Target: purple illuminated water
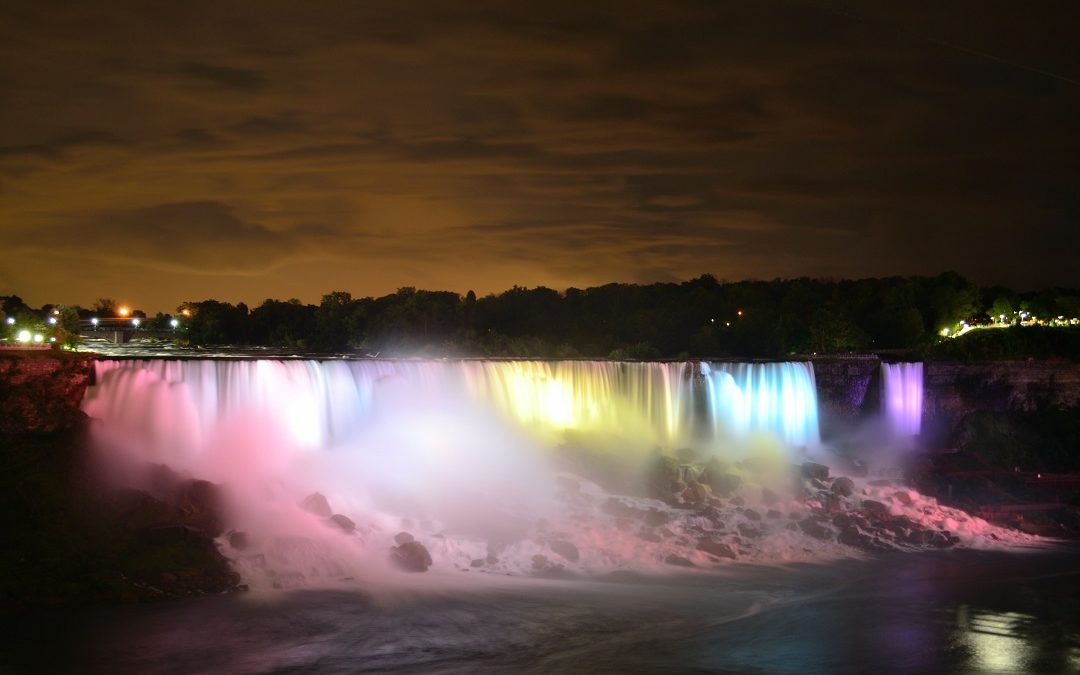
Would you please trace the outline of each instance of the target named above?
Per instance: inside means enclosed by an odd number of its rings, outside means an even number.
[[[923,405],[923,364],[918,362],[882,364],[882,385],[883,409],[890,433],[897,438],[916,436],[921,432]]]

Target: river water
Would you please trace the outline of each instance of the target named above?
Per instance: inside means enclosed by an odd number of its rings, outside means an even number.
[[[396,589],[348,588],[223,596],[147,605],[76,611],[46,611],[26,616],[4,634],[2,673],[99,673],[142,675],[196,673],[539,672],[602,673],[1080,673],[1080,547],[1070,545],[1023,552],[957,551],[891,555],[870,559],[788,566],[734,565],[719,573],[596,580],[539,580],[472,574],[414,575]]]

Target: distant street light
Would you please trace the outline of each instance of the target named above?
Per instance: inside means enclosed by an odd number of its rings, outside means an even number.
[[[9,325],[14,325],[16,321],[14,317],[6,317],[5,322]]]
[[[138,318],[133,318],[131,322],[134,327],[139,327],[140,323],[140,319]]]
[[[54,316],[50,316],[47,320],[50,325],[56,325],[57,323],[57,318]]]
[[[99,319],[96,317],[92,317],[90,320],[91,325],[95,327],[97,327],[99,323]]]
[[[31,341],[32,337],[30,332],[26,330],[23,330],[18,333],[16,338],[18,342],[27,343]]]
[[[178,328],[179,324],[179,320],[175,318],[174,318],[170,320],[170,324],[173,329],[174,329]]]

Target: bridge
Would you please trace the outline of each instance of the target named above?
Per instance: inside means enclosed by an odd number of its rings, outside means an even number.
[[[80,321],[80,336],[86,338],[94,338],[103,339],[116,344],[124,344],[136,337],[164,339],[175,339],[181,336],[184,331],[179,326],[178,322],[173,326],[164,329],[146,327],[153,320],[139,317],[118,317],[98,318],[94,318]]]

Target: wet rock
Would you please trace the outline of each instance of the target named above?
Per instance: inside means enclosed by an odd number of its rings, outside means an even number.
[[[763,534],[762,530],[746,523],[739,523],[737,527],[740,534],[748,538],[760,538]]]
[[[889,510],[886,505],[879,501],[866,499],[862,501],[862,507],[871,518],[885,518],[889,516]]]
[[[350,534],[354,532],[356,528],[356,523],[349,518],[341,514],[334,514],[327,520],[347,534]]]
[[[396,544],[400,545],[408,542],[415,541],[415,538],[409,532],[402,531],[395,535],[394,540]]]
[[[730,499],[730,504],[737,507],[741,507],[745,504],[745,500],[740,496],[737,496]]]
[[[762,516],[756,511],[752,509],[745,509],[742,513],[744,517],[751,521],[757,522],[762,520]]]
[[[411,540],[391,549],[391,562],[401,569],[412,572],[426,572],[433,562],[429,552],[421,543]]]
[[[801,473],[803,477],[810,479],[816,479],[822,481],[829,479],[829,468],[826,466],[818,463],[806,461],[801,466]]]
[[[727,544],[711,538],[701,538],[697,545],[697,549],[714,556],[723,558],[736,559],[737,555],[733,549]]]
[[[778,519],[782,518],[782,512],[776,509],[769,509],[766,514],[766,518],[771,519]]]
[[[724,528],[723,513],[720,509],[713,506],[708,506],[701,511],[701,515],[708,519],[713,526],[713,527],[720,528]]]
[[[726,473],[718,476],[703,475],[703,479],[709,486],[713,492],[725,497],[729,497],[739,490],[743,483],[742,477],[736,474],[730,473]]]
[[[654,508],[645,513],[645,523],[651,526],[659,526],[667,524],[670,520],[670,515],[666,512]]]
[[[695,567],[694,563],[687,558],[674,554],[670,554],[664,558],[664,562],[670,565],[684,567]]]
[[[854,483],[852,479],[845,476],[842,476],[835,479],[831,487],[831,491],[833,494],[845,497],[851,496],[854,492]]]
[[[823,491],[828,492],[830,489],[830,485],[824,480],[814,478],[809,480],[809,485],[817,491]]]
[[[553,552],[572,562],[577,562],[580,557],[579,552],[576,546],[569,542],[561,539],[556,539],[551,542],[549,546]]]
[[[674,451],[675,458],[682,464],[687,464],[700,463],[704,457],[701,452],[693,448],[685,447]]]
[[[697,481],[690,481],[687,488],[690,492],[689,500],[699,503],[706,503],[711,496],[711,489],[709,486]]]
[[[908,491],[904,490],[896,492],[892,495],[894,499],[905,506],[910,506],[913,502],[911,495]]]
[[[952,537],[950,533],[945,531],[928,531],[926,538],[926,544],[938,548],[946,548],[954,546],[958,539]]]
[[[223,531],[223,516],[224,496],[219,486],[204,480],[182,480],[174,486],[164,499],[165,503],[170,505],[174,514],[172,518],[187,525],[203,530],[211,536],[219,536]]]
[[[819,520],[813,517],[808,517],[798,522],[799,528],[805,533],[810,536],[822,540],[832,540],[832,531]]]
[[[843,509],[843,499],[840,495],[832,493],[827,493],[822,499],[824,510],[828,513],[835,513]]]
[[[246,549],[249,545],[248,537],[246,533],[242,531],[231,531],[228,536],[228,542],[231,548],[239,551]]]
[[[212,539],[201,529],[185,525],[167,525],[163,526],[152,527],[143,531],[140,538],[145,544],[163,544],[167,545],[181,542],[194,544],[199,547],[210,549],[215,548]]]
[[[857,527],[851,526],[841,530],[837,538],[838,542],[861,550],[873,552],[881,552],[892,550],[892,547],[872,536],[859,530]]]
[[[669,456],[659,456],[653,462],[650,468],[648,480],[649,484],[653,487],[654,492],[661,494],[667,493],[670,489],[673,483],[680,480],[680,467],[677,459]]]
[[[768,488],[762,488],[762,501],[767,506],[773,506],[780,502],[780,497],[772,490]]]
[[[315,515],[325,518],[330,518],[333,513],[325,496],[318,492],[316,492],[304,498],[300,504],[301,508]]]
[[[627,518],[642,517],[644,512],[614,497],[610,497],[600,507],[601,511],[608,515],[618,518]]]
[[[653,530],[642,528],[637,534],[638,537],[646,541],[656,543],[660,543],[662,540],[661,536]]]

